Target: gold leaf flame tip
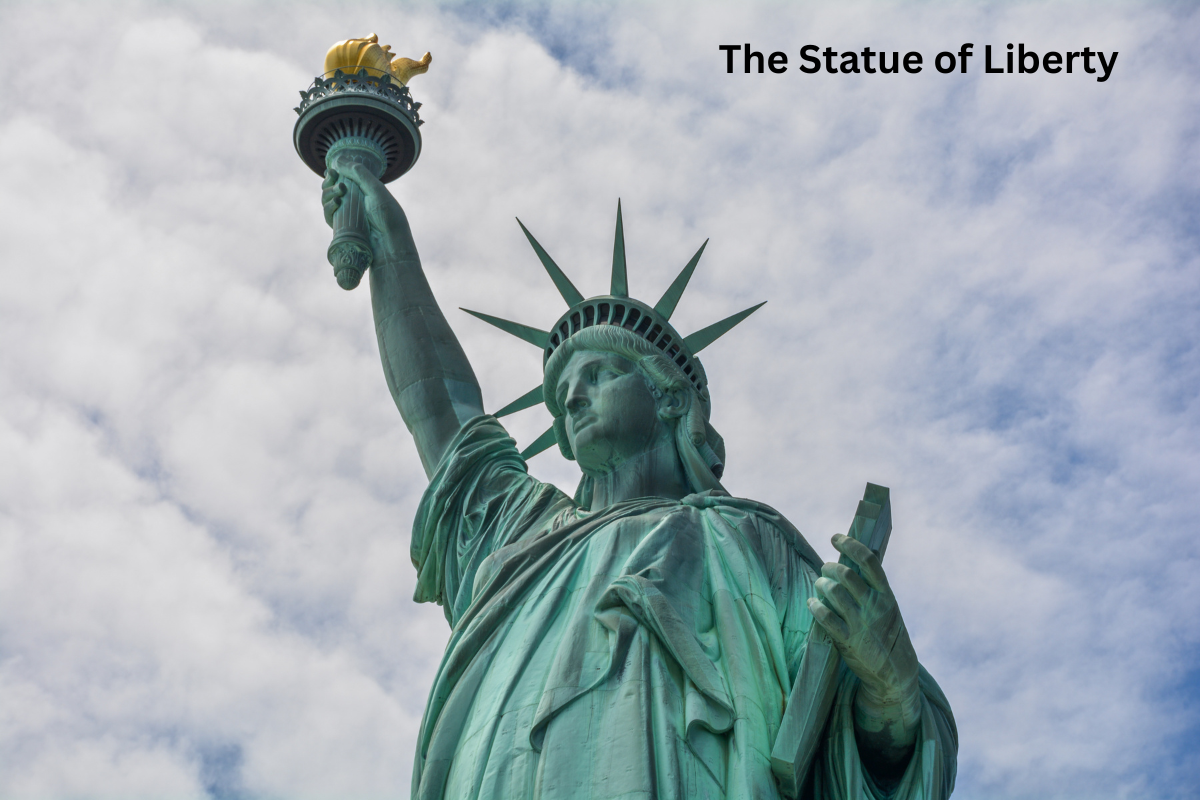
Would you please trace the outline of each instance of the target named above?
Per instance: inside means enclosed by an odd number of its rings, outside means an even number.
[[[405,86],[412,77],[426,72],[433,58],[428,51],[418,60],[393,56],[390,45],[380,45],[376,34],[372,33],[366,37],[344,40],[333,45],[326,54],[324,66],[324,75],[329,76],[339,69],[346,73],[356,73],[364,68],[370,76],[378,78],[386,74]]]

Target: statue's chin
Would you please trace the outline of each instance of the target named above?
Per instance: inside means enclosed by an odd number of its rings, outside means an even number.
[[[604,459],[599,459],[593,456],[586,455],[582,457],[576,452],[576,459],[581,472],[593,478],[602,478],[612,473],[622,465],[610,458]]]
[[[595,479],[605,477],[640,464],[648,465],[653,463],[652,454],[668,449],[674,453],[674,448],[669,435],[664,436],[648,437],[644,444],[635,448],[619,448],[605,438],[590,442],[578,440],[587,438],[587,432],[593,426],[589,425],[576,434],[577,441],[574,443],[573,452],[581,471]]]

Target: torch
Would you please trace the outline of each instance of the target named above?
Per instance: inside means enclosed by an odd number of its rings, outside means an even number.
[[[360,164],[386,184],[414,167],[422,148],[419,126],[423,123],[417,112],[422,104],[414,102],[406,85],[411,76],[426,72],[432,56],[427,52],[420,61],[393,56],[388,45],[379,46],[376,34],[365,38],[348,40],[335,44],[326,55],[325,70],[302,95],[292,139],[299,156],[316,174],[324,176],[327,166],[342,172],[351,164]],[[340,286],[347,290],[355,289],[373,260],[362,192],[355,183],[347,183],[344,197],[332,220],[333,237],[326,254]]]

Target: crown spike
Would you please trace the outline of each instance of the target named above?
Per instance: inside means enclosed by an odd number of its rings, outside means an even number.
[[[625,243],[623,231],[623,225],[620,198],[618,204],[614,243],[610,290],[610,296],[628,297],[628,288]]]
[[[583,296],[532,235],[518,218],[518,223],[553,282],[569,307],[583,301]]]
[[[718,339],[766,303],[765,301],[699,330],[684,338],[685,343],[693,355],[698,353]]]
[[[553,426],[551,426],[520,453],[522,459],[527,461],[557,443]]]
[[[543,403],[544,402],[543,389],[543,385],[541,384],[499,410],[494,414],[497,418],[509,415]]]
[[[550,333],[538,329],[489,315],[462,308],[460,309],[541,349],[545,349],[550,339]]]
[[[670,319],[689,281],[708,242],[707,238],[703,244],[676,278],[654,307],[655,311],[664,318]]]

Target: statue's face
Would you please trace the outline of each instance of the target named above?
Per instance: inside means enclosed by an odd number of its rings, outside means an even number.
[[[578,351],[571,357],[558,379],[555,395],[565,414],[565,430],[573,453],[582,470],[591,474],[601,474],[613,470],[627,460],[670,438],[672,434],[667,424],[659,417],[659,404],[634,362],[618,355],[594,351]]]

